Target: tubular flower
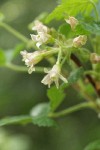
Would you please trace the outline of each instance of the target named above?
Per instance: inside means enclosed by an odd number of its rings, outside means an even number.
[[[35,26],[31,29],[37,31],[37,35],[31,34],[31,36],[32,40],[36,42],[36,46],[39,48],[41,45],[45,43],[49,40],[50,36],[48,33],[49,33],[49,31],[48,27],[47,27],[40,22],[41,21],[36,20],[35,22]]]
[[[21,51],[20,54],[22,55],[23,59],[22,59],[25,63],[26,66],[29,67],[28,72],[30,75],[34,70],[35,72],[35,68],[34,65],[41,61],[42,57],[43,58],[41,54],[45,52],[43,51],[36,51],[32,53],[28,53],[25,49],[24,51]]]
[[[55,82],[57,88],[59,88],[59,79],[63,80],[65,83],[68,83],[67,79],[60,74],[60,68],[58,64],[55,64],[51,70],[49,72],[46,68],[44,71],[46,73],[48,73],[43,79],[41,82],[45,85],[49,85],[48,86],[50,89],[50,85],[54,82]]]
[[[70,23],[70,25],[73,31],[75,29],[79,22],[78,21],[75,17],[71,17],[70,15],[69,19],[65,19],[65,20],[69,25]]]
[[[39,32],[38,35],[31,34],[31,36],[32,40],[36,42],[36,46],[39,48],[42,44],[47,42],[50,36],[48,34],[41,32]]]
[[[77,48],[77,47],[81,47],[83,44],[84,46],[87,40],[87,36],[83,35],[81,35],[73,39],[73,46]]]

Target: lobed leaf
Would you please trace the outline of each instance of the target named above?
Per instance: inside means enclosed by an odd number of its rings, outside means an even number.
[[[89,33],[95,34],[96,35],[100,35],[100,22],[96,23],[97,22],[87,23],[83,22],[82,25],[82,26],[86,32],[87,31]]]
[[[56,110],[59,105],[61,104],[65,97],[64,89],[60,87],[58,90],[54,85],[52,88],[51,86],[51,88],[47,90],[47,95],[50,100],[50,104],[51,108],[52,111]]]
[[[60,20],[61,19],[65,17],[63,16],[75,16],[79,14],[80,12],[80,14],[84,14],[86,16],[91,13],[92,9],[93,9],[93,5],[91,1],[89,0],[81,0],[83,1],[77,0],[71,0],[69,1],[63,0],[61,4],[57,6],[51,14],[47,17],[46,22],[49,22],[54,19]],[[95,3],[99,0],[93,0],[94,4]]]

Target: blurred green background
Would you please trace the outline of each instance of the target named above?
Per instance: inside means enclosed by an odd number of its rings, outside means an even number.
[[[23,126],[19,125],[7,126],[0,129],[0,150],[58,150],[83,150],[86,145],[92,141],[100,139],[100,121],[96,113],[91,110],[83,110],[65,117],[57,120],[58,122],[58,127],[46,128],[38,127],[31,124]],[[43,77],[43,75],[39,75],[35,73],[31,74],[25,73],[15,72],[11,70],[3,68],[0,68],[0,118],[8,116],[21,115],[29,113],[32,107],[41,102],[47,102],[48,100],[46,94],[46,87],[42,85],[40,81]],[[0,10],[6,17],[6,22],[27,37],[30,38],[30,32],[32,32],[28,30],[28,24],[33,21],[35,17],[37,17],[40,13],[45,11],[49,12],[53,10],[53,9],[57,4],[55,0],[19,0],[21,1],[15,0],[0,0]],[[16,45],[22,43],[12,35],[0,27],[0,48],[6,51],[15,49]],[[79,102],[80,98],[74,90],[70,88],[66,90],[67,96],[61,107],[65,107],[73,105]],[[19,59],[15,60],[16,63],[21,63],[21,58],[19,54]],[[56,21],[54,25],[56,26]]]

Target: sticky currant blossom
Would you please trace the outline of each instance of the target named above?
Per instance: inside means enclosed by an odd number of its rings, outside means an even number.
[[[65,19],[65,21],[69,24],[70,24],[72,30],[74,30],[78,24],[79,23],[77,19],[75,17],[69,16],[69,19]]]
[[[50,36],[46,33],[40,32],[39,31],[38,35],[31,34],[31,36],[32,40],[36,42],[36,46],[39,48],[42,44],[47,42]]]
[[[30,74],[34,71],[35,71],[35,69],[34,65],[41,61],[42,59],[42,55],[40,55],[46,51],[36,51],[32,53],[28,53],[25,49],[24,51],[21,51],[20,54],[21,54],[23,58],[22,61],[24,61],[26,66],[29,68],[28,71],[29,75]]]
[[[38,32],[37,33],[41,32],[46,33],[48,33],[49,30],[47,26],[43,25],[43,23],[38,20],[37,19],[34,23],[34,27],[31,29]]]
[[[48,86],[50,89],[50,85],[54,82],[55,82],[56,87],[59,88],[59,80],[60,78],[63,82],[68,83],[67,79],[60,74],[60,70],[61,72],[60,67],[58,64],[55,64],[51,70],[49,71],[46,69],[43,71],[48,74],[42,79],[44,80],[40,81],[45,85],[49,85]]]
[[[81,47],[81,46],[86,44],[87,38],[87,36],[85,35],[81,35],[73,39],[73,46],[77,48],[77,47]]]
[[[31,36],[32,40],[36,42],[36,46],[39,48],[42,44],[44,44],[48,41],[51,36],[49,34],[49,28],[46,26],[42,24],[43,23],[38,20],[36,20],[34,24],[35,24],[33,28],[31,29],[38,32],[37,33],[35,36],[35,34],[31,34]]]

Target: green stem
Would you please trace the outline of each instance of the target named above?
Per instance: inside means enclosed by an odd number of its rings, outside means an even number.
[[[86,102],[79,104],[66,109],[59,112],[57,112],[49,114],[50,117],[55,118],[67,115],[79,110],[86,108],[95,108],[94,103],[90,102]]]
[[[23,66],[19,66],[11,63],[8,63],[4,66],[14,71],[25,72],[29,71],[28,70],[28,68]],[[35,67],[36,71],[35,69],[35,72],[40,73],[44,73],[44,67]]]
[[[60,47],[57,60],[56,64],[60,64],[62,56],[62,52]]]
[[[51,48],[51,50],[49,50],[42,54],[43,56],[44,57],[45,57],[58,53],[59,49],[57,48]]]
[[[88,74],[93,75],[100,78],[100,74],[94,71],[90,70],[89,71],[85,71],[85,75]]]
[[[7,31],[11,33],[19,39],[25,43],[29,43],[27,42],[30,40],[17,31],[10,26],[3,22],[0,22],[0,26],[7,30]]]
[[[99,17],[97,9],[95,4],[93,0],[90,0],[91,4],[93,5],[96,16],[97,22],[99,21]]]

